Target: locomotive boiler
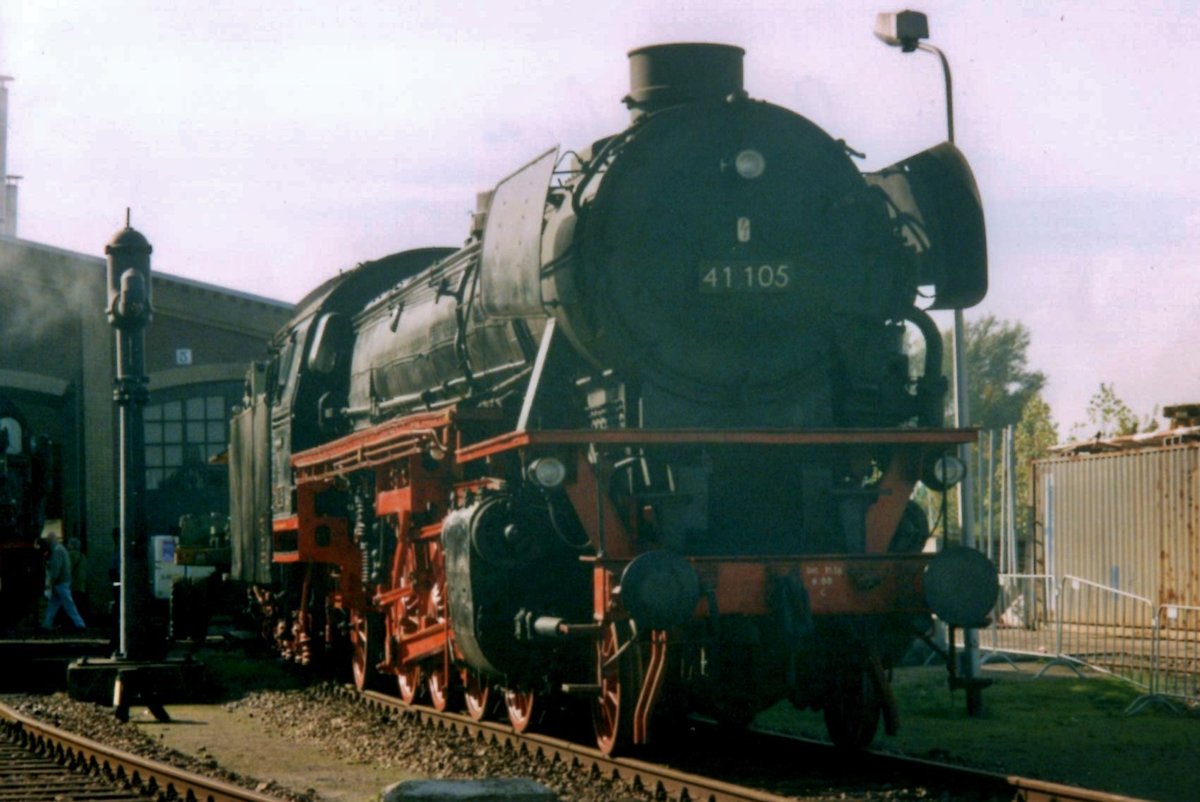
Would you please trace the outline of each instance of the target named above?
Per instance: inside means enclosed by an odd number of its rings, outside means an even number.
[[[253,583],[265,633],[295,661],[344,660],[361,688],[391,676],[402,698],[485,716],[497,704],[520,730],[572,697],[589,702],[597,741],[604,752],[649,742],[655,722],[678,713],[705,713],[736,725],[781,698],[822,710],[834,741],[860,746],[897,720],[887,672],[935,613],[956,625],[982,622],[995,595],[995,573],[981,556],[952,548],[937,557],[923,552],[929,525],[909,497],[921,476],[934,483],[942,460],[974,432],[945,428],[941,338],[926,309],[971,306],[987,291],[983,217],[974,181],[962,155],[947,142],[877,173],[861,174],[848,147],[797,113],[746,95],[740,47],[669,43],[631,52],[630,126],[575,151],[546,150],[479,198],[465,246],[405,251],[349,270],[310,293],[271,344],[272,360],[250,372],[246,408],[234,421],[230,455],[234,575]],[[909,335],[923,343],[923,358],[910,357]]]
[[[51,451],[48,439],[34,434],[20,410],[6,398],[0,396],[0,633],[10,631],[32,612],[42,592],[44,583],[43,558],[37,542],[41,534],[51,479]]]

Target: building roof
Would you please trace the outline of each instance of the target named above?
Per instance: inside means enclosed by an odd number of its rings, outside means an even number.
[[[1200,426],[1178,426],[1154,431],[1107,438],[1097,437],[1091,440],[1057,445],[1049,449],[1054,453],[1064,455],[1120,452],[1161,447],[1196,441],[1200,441]]]
[[[205,282],[173,275],[154,268],[151,280],[177,284],[186,287],[203,290],[223,295],[270,306],[285,311],[293,310],[294,304]],[[98,256],[77,252],[38,242],[0,235],[0,242],[9,242],[29,249],[57,255],[84,262],[91,262],[104,269],[107,260]]]

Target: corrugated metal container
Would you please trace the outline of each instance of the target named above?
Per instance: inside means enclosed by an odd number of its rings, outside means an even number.
[[[1034,462],[1034,490],[1038,569],[1054,576],[1074,576],[1153,600],[1157,604],[1200,605],[1200,443],[1100,454],[1065,456]]]

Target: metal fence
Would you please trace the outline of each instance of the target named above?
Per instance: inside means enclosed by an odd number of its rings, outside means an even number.
[[[1059,583],[1058,624],[1059,638],[1057,659],[1087,666],[1094,670],[1115,675],[1145,690],[1152,686],[1154,645],[1156,632],[1154,603],[1149,599],[1073,576],[1064,576]]]
[[[973,469],[975,478],[974,530],[977,546],[1005,573],[1016,573],[1026,568],[1019,563],[1017,520],[1017,464],[1014,426],[1008,426],[1003,429],[980,432],[974,448],[975,462]]]
[[[975,479],[973,531],[977,545],[1000,569],[1000,589],[990,625],[978,634],[983,663],[1039,659],[1042,674],[1055,665],[1098,672],[1118,678],[1145,692],[1131,710],[1153,703],[1200,705],[1200,442],[1173,442],[1116,453],[1065,455],[1034,461],[1031,479],[1018,482],[1018,458],[1013,428],[981,432],[967,463]],[[944,507],[938,510],[927,495],[931,521],[941,521],[943,532],[952,536]],[[1020,514],[1025,486],[1031,491],[1032,515]]]
[[[1200,635],[1200,607],[1172,605],[1162,605],[1157,610],[1154,659],[1155,665],[1154,680],[1148,700],[1169,700],[1176,699],[1186,702],[1197,702],[1200,698]]]
[[[1036,574],[1002,574],[1000,580],[1000,592],[990,625],[981,633],[980,648],[986,662],[1034,657],[1049,661],[1038,671],[1039,676],[1055,665],[1064,665],[1077,670],[1085,668],[1121,679],[1146,692],[1129,709],[1135,711],[1154,703],[1200,705],[1200,606],[1155,605],[1151,600],[1073,576],[1054,577]]]
[[[1017,656],[1054,657],[1058,650],[1058,632],[1053,615],[1058,589],[1052,576],[1032,574],[1001,574],[998,599],[992,618],[992,625],[982,634],[980,648],[996,656]]]

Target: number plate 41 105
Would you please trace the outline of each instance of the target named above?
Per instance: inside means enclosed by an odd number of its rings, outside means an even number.
[[[793,282],[793,264],[785,261],[756,261],[754,262],[705,262],[700,265],[698,290],[702,293],[773,292],[786,292]]]

